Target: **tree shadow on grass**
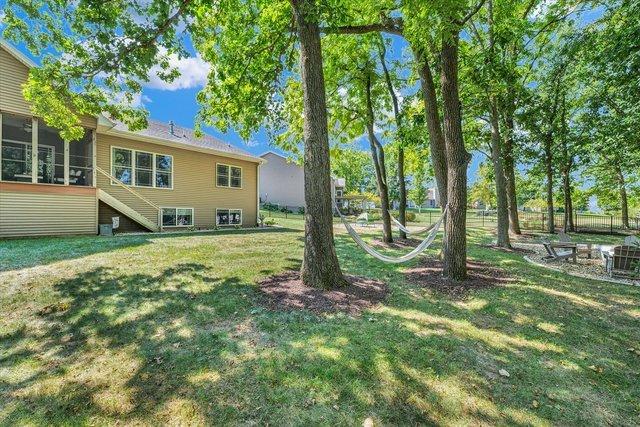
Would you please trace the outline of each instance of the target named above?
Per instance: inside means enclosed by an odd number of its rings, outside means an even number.
[[[614,350],[600,354],[603,347],[638,334],[631,319],[617,321],[607,330],[598,327],[598,310],[579,311],[583,325],[579,333],[557,323],[580,306],[530,286],[532,280],[544,289],[567,291],[545,276],[521,277],[517,287],[499,287],[475,292],[464,302],[433,294],[412,295],[414,289],[404,284],[403,266],[369,262],[350,241],[336,238],[344,271],[387,281],[395,292],[383,306],[355,319],[347,315],[318,316],[304,312],[269,312],[261,308],[255,286],[233,274],[223,277],[211,266],[195,262],[177,264],[151,275],[102,266],[54,284],[61,304],[57,310],[42,311],[36,306],[24,326],[0,338],[0,364],[0,379],[0,424],[112,423],[271,424],[360,424],[367,416],[387,424],[542,424],[554,421],[563,424],[623,424],[634,418],[632,402],[639,392],[633,388],[634,356]],[[524,267],[504,253],[495,258],[515,272]],[[602,374],[587,368],[593,363],[607,366]],[[510,371],[509,379],[498,374],[500,368]],[[540,401],[540,408],[531,408],[532,400]],[[578,333],[589,334],[589,339],[579,339]],[[611,397],[624,394],[619,401]]]

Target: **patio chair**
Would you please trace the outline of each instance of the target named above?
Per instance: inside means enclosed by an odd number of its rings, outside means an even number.
[[[603,258],[605,262],[605,269],[610,277],[619,276],[637,276],[638,267],[640,264],[640,246],[628,246],[624,245],[614,247],[612,252],[603,252]]]
[[[543,241],[542,243],[547,253],[547,255],[542,258],[544,261],[548,262],[560,260],[566,260],[573,259],[573,263],[577,263],[577,250],[563,249],[556,250],[552,245],[550,241]]]
[[[563,231],[560,231],[558,234],[558,238],[559,242],[564,243],[571,243],[572,241],[571,237]]]
[[[363,213],[359,215],[356,219],[356,225],[363,227],[367,227],[369,224],[368,212],[364,212]]]

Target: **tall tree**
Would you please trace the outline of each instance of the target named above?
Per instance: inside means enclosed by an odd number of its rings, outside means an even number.
[[[405,148],[404,127],[398,99],[391,75],[386,63],[386,51],[384,39],[380,35],[380,40],[378,44],[378,50],[380,61],[384,75],[385,82],[392,102],[393,112],[396,129],[396,137],[398,141],[397,170],[399,193],[399,206],[398,211],[399,221],[402,225],[406,225],[407,191],[405,173]],[[407,235],[403,230],[399,230],[399,234],[401,238],[406,239]]]
[[[326,100],[319,24],[317,20],[314,0],[291,0],[300,47],[300,60],[301,76],[304,98],[304,166],[305,210],[305,245],[301,273],[302,281],[315,287],[334,288],[345,283],[337,258],[333,237],[333,217],[332,213],[330,164]]]

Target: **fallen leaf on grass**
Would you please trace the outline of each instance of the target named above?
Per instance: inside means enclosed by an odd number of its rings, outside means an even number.
[[[500,375],[504,377],[510,377],[510,376],[509,372],[504,369],[500,369],[499,372]]]
[[[588,367],[590,368],[589,369],[593,370],[593,371],[598,373],[602,373],[604,369],[600,366],[592,365]]]
[[[533,400],[531,406],[535,409],[539,407],[539,402],[537,400]]]

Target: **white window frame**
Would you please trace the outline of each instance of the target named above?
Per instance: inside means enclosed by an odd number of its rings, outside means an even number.
[[[216,163],[215,168],[215,181],[216,187],[222,188],[239,189],[243,189],[243,177],[244,173],[243,171],[243,167],[224,163]],[[218,180],[218,166],[226,166],[228,169],[227,177],[228,179],[228,186],[219,185]],[[240,170],[240,186],[238,187],[231,186],[231,168],[235,168]]]
[[[234,208],[216,208],[215,217],[215,222],[216,226],[222,227],[237,226],[241,226],[243,223],[243,211],[242,209]],[[229,212],[229,216],[230,218],[231,211],[239,211],[240,213],[240,220],[239,224],[219,224],[218,221],[218,211],[227,211]]]
[[[133,169],[139,169],[146,172],[151,172],[151,185],[138,185],[136,181],[135,186],[143,188],[153,188],[155,183],[155,154],[150,152],[142,151],[135,151],[135,157],[132,161],[133,165]],[[151,164],[149,168],[138,167],[137,162],[138,154],[143,154],[151,156]],[[137,171],[131,174],[134,175],[137,182]]]
[[[110,150],[110,172],[115,178],[114,171],[114,149],[118,149],[130,151],[132,153],[131,158],[132,158],[131,165],[131,184],[121,184],[130,187],[149,189],[168,190],[173,190],[175,181],[174,166],[174,156],[172,155],[146,150],[139,150],[131,148],[111,145]],[[138,152],[152,155],[152,186],[140,186],[136,185],[136,160]],[[156,156],[165,156],[171,158],[171,187],[158,187],[156,177]],[[116,181],[112,180],[110,185],[119,185]]]
[[[193,227],[195,224],[195,209],[192,207],[184,207],[180,206],[176,207],[172,206],[161,206],[160,209],[160,225],[164,228],[171,228],[175,227],[178,228]],[[187,225],[177,225],[177,209],[190,210],[191,212],[192,223]],[[175,209],[176,211],[176,225],[164,225],[163,218],[163,211],[166,209]]]

